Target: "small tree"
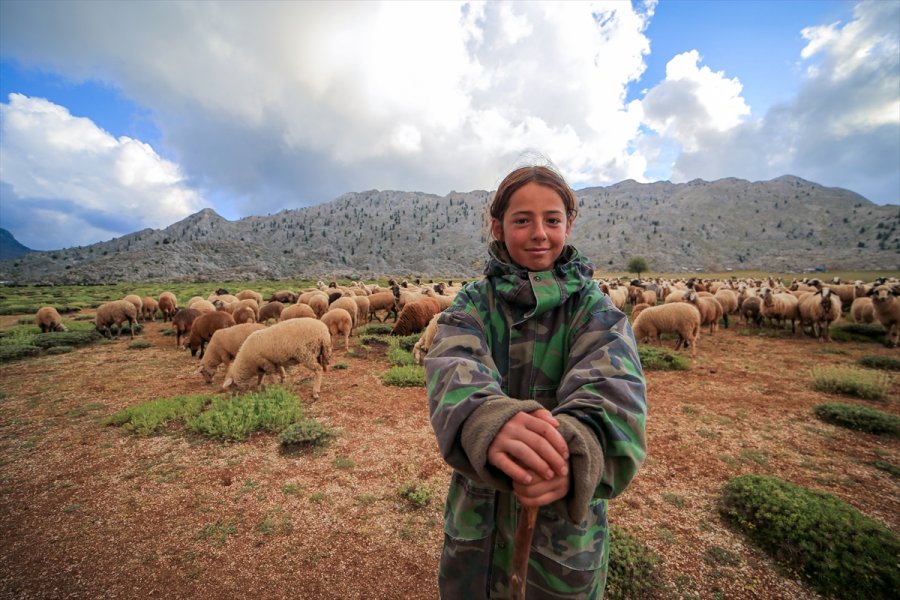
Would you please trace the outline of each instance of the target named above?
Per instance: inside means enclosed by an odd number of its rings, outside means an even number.
[[[637,272],[637,278],[640,279],[641,272],[644,272],[648,270],[648,265],[645,259],[638,257],[634,257],[628,262],[627,269],[632,272]]]

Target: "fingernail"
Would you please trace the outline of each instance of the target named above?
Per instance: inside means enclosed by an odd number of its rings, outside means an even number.
[[[569,471],[567,466],[564,466],[561,474],[564,476],[568,475],[568,473]]]
[[[554,472],[551,470],[553,469],[548,469],[548,470],[545,475],[545,477],[548,481],[549,480],[553,479],[554,475]]]

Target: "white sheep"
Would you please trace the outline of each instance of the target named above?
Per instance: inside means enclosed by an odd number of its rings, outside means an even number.
[[[135,294],[127,294],[123,299],[133,304],[135,307],[138,317],[140,317],[142,311],[143,303],[141,297]]]
[[[781,328],[786,320],[790,320],[793,334],[797,331],[795,324],[799,317],[799,300],[794,295],[785,292],[775,293],[772,288],[767,287],[762,290],[761,296],[762,302],[760,306],[760,313],[761,317],[770,319],[772,321],[777,321]]]
[[[424,359],[431,347],[435,336],[437,332],[439,313],[432,317],[419,339],[413,347],[413,355],[416,361],[420,365],[424,365]]]
[[[357,303],[353,297],[342,296],[329,304],[329,310],[336,308],[341,308],[345,310],[350,314],[352,321],[352,329],[356,328],[359,322],[358,313],[358,307]]]
[[[250,334],[243,343],[229,368],[223,385],[223,389],[235,391],[252,380],[253,376],[257,375],[256,386],[260,384],[265,374],[279,371],[282,383],[285,376],[283,369],[287,365],[301,364],[314,371],[313,398],[318,399],[324,372],[331,359],[331,337],[327,326],[320,321],[308,318],[286,320],[259,331]]]
[[[698,292],[691,290],[683,293],[683,301],[694,305],[700,313],[702,325],[709,325],[709,331],[712,335],[716,330],[717,332],[719,319],[723,316],[724,312],[723,308],[719,301],[708,292]]]
[[[293,304],[284,308],[280,315],[280,320],[287,320],[293,318],[318,318],[314,310],[308,304],[297,303],[299,304]]]
[[[841,314],[841,299],[831,291],[831,287],[825,287],[814,293],[809,293],[798,301],[799,316],[802,324],[811,326],[815,337],[820,340],[831,341],[830,330],[831,323],[840,318]]]
[[[35,317],[36,322],[42,333],[57,331],[62,332],[67,331],[61,321],[61,317],[55,307],[49,306],[45,306],[38,310]]]
[[[353,324],[352,317],[346,309],[332,306],[320,319],[328,327],[330,336],[335,336],[343,334],[345,343],[345,351],[349,349],[349,338]],[[332,343],[332,350],[335,346],[334,341]]]
[[[900,296],[900,285],[880,285],[870,290],[869,294],[872,299],[876,319],[887,331],[885,343],[888,347],[896,347],[900,338]]]
[[[144,296],[142,300],[141,316],[145,319],[149,319],[155,322],[156,316],[159,306],[157,300],[149,296]]]
[[[860,323],[869,324],[875,322],[875,317],[874,306],[871,297],[856,297],[851,306],[850,313],[855,323]]]
[[[101,334],[112,339],[111,330],[111,325],[116,324],[118,328],[117,336],[121,334],[123,323],[127,321],[129,325],[132,339],[134,336],[134,324],[137,320],[137,311],[134,304],[126,300],[118,300],[102,304],[98,307],[95,319],[95,327]]]
[[[264,324],[252,322],[239,324],[229,327],[217,330],[213,334],[207,346],[198,371],[207,383],[211,383],[219,365],[224,363],[226,373],[241,345],[251,333],[267,328]]]
[[[683,344],[690,347],[691,358],[695,356],[701,323],[700,311],[694,304],[685,302],[678,302],[648,307],[639,313],[632,326],[635,338],[639,342],[645,342],[652,338],[661,344],[661,333],[675,333],[680,337],[674,349],[679,350]]]

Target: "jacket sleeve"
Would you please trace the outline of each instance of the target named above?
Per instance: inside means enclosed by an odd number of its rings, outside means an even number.
[[[501,385],[502,379],[491,355],[483,326],[479,320],[458,303],[440,315],[434,341],[425,359],[426,378],[431,421],[441,454],[450,466],[475,481],[488,484],[502,491],[512,490],[509,478],[499,470],[487,464],[487,448],[501,427],[517,412],[538,410],[542,405],[534,400],[513,399],[503,393]]]
[[[627,317],[604,297],[590,309],[589,318],[572,332],[567,367],[557,392],[558,406],[552,411],[562,423],[561,429],[569,444],[586,445],[588,460],[597,460],[598,454],[589,450],[593,444],[599,447],[601,465],[572,465],[573,472],[588,476],[575,480],[570,500],[576,503],[568,511],[577,515],[591,498],[611,498],[621,493],[632,480],[646,455],[645,427],[647,410],[646,387],[635,340]]]

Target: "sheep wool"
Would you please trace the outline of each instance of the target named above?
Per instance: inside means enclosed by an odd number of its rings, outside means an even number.
[[[798,306],[801,323],[812,326],[813,334],[821,341],[831,341],[830,330],[831,323],[841,317],[841,299],[826,286],[817,292],[808,294],[798,301]]]
[[[869,290],[869,295],[872,299],[876,319],[887,331],[885,345],[889,347],[896,347],[900,338],[900,296],[900,285],[880,285]]]
[[[699,310],[695,305],[685,302],[678,302],[648,307],[643,310],[635,320],[633,324],[633,331],[637,342],[645,342],[651,339],[655,339],[657,343],[661,343],[661,333],[675,333],[679,335],[679,339],[675,347],[676,351],[683,345],[690,347],[690,355],[695,358],[701,323],[701,318]]]
[[[246,385],[256,376],[256,387],[260,384],[265,374],[279,371],[282,383],[285,375],[280,370],[289,365],[302,364],[314,372],[313,391],[313,398],[318,400],[324,372],[331,359],[331,338],[327,326],[320,321],[308,318],[299,318],[286,320],[265,329],[251,333],[243,343],[228,370],[223,389],[236,390]]]
[[[420,365],[424,365],[424,359],[431,347],[435,336],[437,332],[437,324],[440,314],[436,314],[429,322],[419,339],[413,347],[413,355],[416,361]]]
[[[61,318],[55,307],[49,306],[45,306],[38,310],[35,317],[36,322],[42,333],[52,332],[54,331],[63,332],[67,329],[62,325]]]
[[[442,312],[438,303],[435,299],[424,297],[423,298],[410,302],[404,306],[397,318],[396,322],[391,332],[391,335],[405,336],[421,332],[426,328],[429,321],[437,314]]]
[[[162,313],[164,322],[171,320],[177,309],[177,298],[171,291],[165,291],[160,294],[158,303],[159,309]]]
[[[870,324],[875,322],[874,306],[870,297],[856,297],[851,306],[850,313],[855,323],[859,323]]]
[[[137,320],[137,311],[134,304],[126,300],[118,300],[102,304],[97,310],[95,321],[95,327],[104,337],[112,338],[111,331],[111,326],[115,324],[118,328],[117,335],[121,335],[123,323],[128,322],[132,339],[134,336],[134,324]]]
[[[352,321],[352,329],[356,328],[358,324],[358,305],[353,296],[348,297],[346,296],[342,296],[333,301],[329,306],[329,310],[336,308],[341,308],[345,310],[350,314]]]
[[[155,322],[156,316],[158,309],[158,304],[157,300],[149,296],[146,296],[141,299],[142,303],[141,314],[143,319],[149,319]]]
[[[211,383],[219,365],[224,363],[226,371],[236,355],[240,347],[250,334],[266,328],[264,324],[252,322],[236,325],[215,331],[210,340],[198,371],[203,377],[207,384]]]
[[[187,345],[190,349],[192,356],[196,356],[198,349],[201,360],[204,355],[206,345],[217,330],[233,326],[236,324],[233,318],[230,314],[219,311],[212,311],[214,312],[202,314],[195,319],[191,326],[190,333]]]
[[[343,308],[337,307],[332,307],[320,319],[328,328],[331,336],[343,335],[345,344],[345,351],[349,349],[349,337],[353,326],[352,317],[348,311]],[[332,351],[335,345],[332,341]]]
[[[318,318],[314,310],[308,304],[294,304],[284,308],[280,316],[282,321],[294,318]]]
[[[189,334],[194,320],[201,315],[200,311],[190,308],[184,308],[176,311],[171,321],[176,333],[176,347],[181,348],[181,340],[182,336],[187,337]]]

